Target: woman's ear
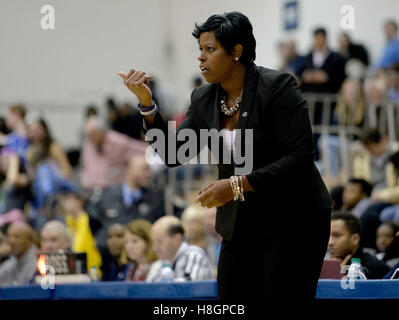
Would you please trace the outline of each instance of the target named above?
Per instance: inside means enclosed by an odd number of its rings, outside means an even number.
[[[352,234],[351,239],[352,244],[356,246],[358,246],[360,242],[360,234],[356,233],[354,234]]]
[[[239,60],[241,57],[243,49],[243,46],[241,44],[238,44],[234,45],[234,46],[232,50],[232,55],[234,60]],[[237,58],[239,59],[236,59]]]

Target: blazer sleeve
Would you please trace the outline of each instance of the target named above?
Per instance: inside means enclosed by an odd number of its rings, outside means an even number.
[[[165,122],[160,113],[156,113],[154,121],[151,127],[147,128],[145,121],[142,121],[143,129],[146,136],[146,139],[157,153],[165,164],[169,167],[174,167],[182,165],[198,155],[201,150],[197,137],[199,137],[199,129],[195,121],[192,108],[193,104],[193,99],[196,89],[194,89],[191,95],[191,104],[187,112],[184,120],[176,130]],[[192,152],[193,148],[189,148],[189,160],[180,163],[177,151],[190,139],[193,142],[197,144],[196,153]]]
[[[248,180],[255,192],[266,190],[273,186],[276,181],[281,182],[281,179],[287,179],[287,182],[299,173],[304,174],[309,173],[309,180],[311,177],[314,158],[314,146],[311,126],[308,115],[307,104],[298,87],[296,80],[290,74],[283,73],[277,77],[271,89],[272,95],[269,102],[273,111],[273,129],[274,135],[282,155],[280,159],[257,169],[247,175]]]

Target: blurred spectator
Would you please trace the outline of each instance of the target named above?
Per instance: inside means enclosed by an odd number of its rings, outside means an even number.
[[[7,230],[7,236],[8,242],[11,248],[12,256],[0,265],[0,286],[13,285],[21,285],[28,284],[34,276],[36,270],[37,252],[37,248],[34,243],[33,236],[33,230],[26,222],[16,222],[11,224]]]
[[[381,135],[377,129],[366,129],[361,139],[362,143],[366,148],[367,152],[356,155],[353,162],[353,176],[357,178],[361,178],[375,185],[374,186],[371,197],[374,203],[366,209],[360,218],[362,226],[361,235],[361,243],[363,247],[371,248],[375,248],[375,237],[377,229],[381,222],[380,218],[381,214],[385,209],[388,211],[391,205],[399,202],[398,170],[392,160],[394,152],[397,148],[396,144],[389,144],[388,137]]]
[[[203,83],[203,77],[195,76],[192,80],[193,88],[197,88],[203,85],[204,81]]]
[[[89,118],[93,116],[98,116],[98,111],[97,107],[93,105],[90,105],[86,107],[85,116],[86,121]]]
[[[6,147],[0,151],[0,180],[2,183],[1,187],[3,194],[3,198],[0,204],[0,214],[5,214],[16,208],[22,212],[23,212],[27,203],[31,200],[31,194],[29,180],[24,168],[21,163],[19,156],[13,150]],[[0,227],[2,224],[0,221]]]
[[[301,74],[305,61],[305,57],[299,55],[296,48],[296,44],[294,40],[289,40],[282,43],[280,49],[282,61],[282,64],[278,70],[290,73],[296,77]]]
[[[375,76],[366,78],[364,82],[363,88],[366,100],[366,103],[372,104],[377,106],[385,102],[386,96],[386,79],[385,74],[381,73],[376,75]]]
[[[71,246],[71,240],[68,234],[66,225],[62,222],[57,220],[52,220],[44,224],[41,230],[40,235],[40,243],[41,243],[40,247],[41,251],[46,252],[56,251],[61,250],[69,250]]]
[[[378,129],[371,129],[366,129],[361,137],[361,141],[367,152],[360,153],[355,156],[353,162],[353,177],[363,179],[374,185],[373,189],[373,193],[387,187],[389,180],[392,180],[392,165],[388,165],[391,156],[393,152],[394,146],[389,145],[389,140],[387,136],[381,134]]]
[[[118,108],[115,102],[114,98],[110,97],[106,100],[107,117],[107,121],[108,125],[111,129],[116,131],[115,125],[116,125],[119,116],[118,112]]]
[[[214,271],[215,277],[217,274],[217,269],[219,258],[221,247],[222,237],[217,233],[215,229],[216,217],[216,207],[211,208],[207,208],[205,211],[205,222],[206,238],[207,246],[205,250],[210,259]]]
[[[1,147],[4,143],[6,137],[10,132],[9,128],[7,126],[5,118],[2,116],[0,116],[0,145]]]
[[[208,256],[200,247],[190,245],[184,241],[184,230],[179,219],[173,216],[166,216],[157,220],[152,227],[151,236],[153,243],[153,248],[157,256],[160,260],[156,261],[151,267],[147,280],[148,282],[159,281],[161,275],[162,261],[169,261],[174,271],[175,279],[193,281],[210,280],[214,279],[214,276],[211,263]]]
[[[127,257],[130,262],[128,270],[124,281],[145,281],[146,279],[152,263],[156,260],[156,256],[152,248],[151,231],[151,223],[143,219],[137,219],[126,225],[124,237],[124,247]]]
[[[69,179],[71,175],[72,169],[69,162],[65,152],[53,138],[49,129],[47,122],[44,119],[40,118],[33,121],[29,124],[28,133],[28,137],[31,143],[31,146],[37,147],[43,154],[41,161],[50,160],[54,161],[58,167],[59,171],[65,179]]]
[[[178,128],[185,118],[186,112],[186,110],[183,111],[179,112],[178,112],[174,115],[173,120],[174,121],[176,121],[176,128]],[[198,88],[199,87],[203,85],[203,77],[195,76],[192,80],[192,89]]]
[[[25,166],[26,154],[29,143],[27,136],[27,125],[25,121],[26,111],[25,106],[21,105],[15,105],[10,107],[6,116],[6,122],[7,126],[11,133],[6,136],[5,141],[3,141],[3,145],[9,147],[15,151],[21,159],[23,167]]]
[[[375,255],[378,259],[383,261],[391,268],[399,262],[399,239],[395,236],[399,230],[399,226],[388,223],[383,223],[377,228],[376,245],[379,252]]]
[[[97,271],[98,276],[101,276],[100,266],[101,264],[101,256],[97,248],[96,243],[90,228],[89,221],[89,217],[84,208],[84,201],[83,196],[76,192],[68,191],[61,196],[61,208],[66,215],[65,220],[67,227],[68,233],[71,239],[71,249],[75,252],[85,252],[87,255],[87,269],[90,270],[94,267]]]
[[[360,222],[356,217],[349,213],[343,212],[333,214],[331,221],[331,227],[330,238],[328,246],[328,251],[332,258],[341,261],[341,267],[345,265],[350,265],[352,258],[359,258],[360,262],[364,269],[367,279],[381,279],[388,273],[389,269],[387,265],[370,254],[364,251],[360,244]]]
[[[363,45],[359,44],[355,44],[351,39],[348,33],[342,32],[339,36],[338,40],[339,48],[339,52],[344,58],[346,62],[346,69],[349,77],[353,77],[354,78],[359,79],[363,78],[365,74],[366,68],[369,64],[369,57],[368,53],[366,49]],[[350,65],[356,64],[360,64],[356,66],[356,70],[350,71]]]
[[[7,239],[5,235],[0,231],[0,266],[3,261],[7,260],[12,252],[11,247],[7,241]]]
[[[357,179],[351,178],[346,184],[344,188],[343,195],[343,204],[342,209],[350,212],[359,219],[366,209],[371,205],[372,201],[370,197],[372,189],[372,185],[363,179]]]
[[[191,205],[184,210],[181,216],[181,222],[184,230],[185,237],[189,245],[194,245],[200,247],[204,250],[206,250],[207,246],[205,235],[206,235],[205,224],[205,214],[206,208],[199,205]]]
[[[302,89],[304,92],[337,93],[340,88],[345,78],[345,69],[344,71],[345,62],[344,58],[339,54],[329,49],[327,42],[327,31],[323,28],[318,28],[313,32],[314,39],[313,50],[305,57],[303,69],[301,75],[302,85]]]
[[[111,130],[107,130],[104,124],[97,118],[92,117],[87,122],[85,126],[85,138],[82,151],[81,163],[82,167],[81,174],[81,182],[84,188],[104,187],[121,183],[126,172],[126,167],[132,157],[136,155],[143,155],[148,144],[142,141],[130,138],[124,135]]]
[[[387,43],[384,49],[381,57],[375,68],[378,69],[387,69],[391,67],[396,63],[399,63],[399,39],[397,34],[398,32],[398,26],[395,20],[390,20],[385,23],[384,28]]]
[[[58,193],[68,190],[76,190],[76,186],[69,180],[72,170],[65,152],[61,148],[53,139],[50,132],[47,124],[44,119],[39,119],[31,121],[28,131],[28,135],[31,142],[27,153],[28,169],[28,175],[32,181],[34,199],[33,200],[33,209],[30,213],[30,219],[32,224],[38,229],[49,219],[54,218],[50,208],[44,207],[49,204],[49,199],[53,199]]]
[[[159,110],[162,116],[165,120],[169,120],[173,118],[173,113],[174,115],[175,110],[173,110],[174,104],[173,98],[174,95],[172,89],[164,83],[160,84],[159,79],[152,74],[152,80],[148,81],[148,85],[152,92],[152,97],[155,102],[160,108]]]
[[[301,84],[301,90],[306,93],[332,93],[334,94],[338,92],[345,78],[345,60],[341,55],[329,49],[327,41],[327,31],[323,28],[316,28],[313,34],[314,43],[312,51],[305,57],[302,70],[299,75]],[[323,115],[326,109],[331,113],[326,117],[329,122],[324,125],[335,124],[336,120],[334,116],[336,101],[330,103],[329,110],[320,98],[315,101],[313,115],[312,123],[318,125],[322,123]],[[317,147],[315,150],[315,160],[319,161],[321,148],[319,145],[320,134],[314,134],[314,140]],[[334,159],[329,160],[334,162]]]
[[[353,125],[359,127],[363,127],[366,110],[365,103],[365,98],[363,92],[362,85],[359,80],[353,79],[346,79],[343,83],[341,89],[339,93],[337,104],[335,112],[339,123],[343,125]]]
[[[151,169],[144,156],[135,156],[129,161],[129,165],[127,169],[124,183],[104,189],[103,193],[99,196],[100,200],[96,203],[91,203],[89,210],[90,216],[98,222],[101,227],[95,234],[96,240],[100,248],[105,247],[106,235],[106,231],[112,223],[118,223],[125,224],[137,218],[144,218],[152,223],[165,214],[164,205],[164,195],[163,191],[152,190],[149,186],[151,177]]]
[[[344,187],[342,186],[336,186],[331,189],[330,194],[332,201],[332,210],[335,211],[339,210],[342,208],[343,202],[343,193]]]
[[[396,69],[389,69],[386,74],[387,80],[387,91],[386,95],[389,100],[396,104],[399,104],[399,71]]]
[[[107,250],[103,250],[102,259],[101,272],[102,270],[102,281],[122,281],[125,279],[128,268],[127,261],[123,261],[122,253],[124,246],[124,236],[125,228],[122,224],[114,223],[109,226],[107,231]]]
[[[142,140],[142,132],[141,128],[142,126],[141,121],[142,123],[142,117],[139,112],[137,108],[133,108],[129,103],[123,103],[117,111],[117,118],[113,125],[113,129],[128,136],[133,139]]]

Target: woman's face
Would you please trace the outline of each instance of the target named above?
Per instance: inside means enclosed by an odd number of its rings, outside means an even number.
[[[386,252],[389,246],[393,245],[392,244],[395,240],[395,235],[393,229],[389,226],[385,224],[381,224],[377,230],[376,244],[379,251],[380,252]]]
[[[115,224],[110,226],[108,230],[107,245],[111,255],[115,257],[119,257],[122,251],[124,244],[124,229],[122,225],[118,224]]]
[[[199,44],[200,54],[198,58],[200,65],[201,73],[207,82],[218,83],[222,83],[228,79],[234,67],[234,63],[238,63],[233,61],[234,57],[233,55],[229,55],[216,38],[214,32],[204,32],[200,35]]]
[[[148,251],[147,243],[145,240],[138,236],[128,231],[125,231],[124,240],[125,249],[129,259],[138,262],[140,262],[146,259],[147,249]]]
[[[28,136],[31,141],[35,143],[38,143],[44,140],[46,134],[45,130],[42,125],[38,122],[34,122],[29,126],[28,131]]]

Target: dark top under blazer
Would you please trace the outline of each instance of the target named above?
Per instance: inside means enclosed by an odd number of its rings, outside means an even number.
[[[245,213],[251,227],[260,227],[264,235],[274,235],[286,221],[310,221],[319,210],[331,208],[331,200],[327,190],[314,163],[314,147],[306,100],[303,97],[294,78],[289,74],[257,66],[253,63],[247,67],[244,83],[244,88],[237,129],[253,129],[253,139],[250,143],[253,147],[253,170],[246,176],[255,192],[245,192],[245,202],[231,201],[221,207],[217,207],[216,229],[225,240],[231,240],[235,229],[237,213],[241,210]],[[222,89],[219,84],[206,84],[192,91],[191,104],[184,119],[177,132],[185,128],[190,128],[196,131],[198,137],[200,129],[214,129],[221,130],[220,96]],[[234,166],[230,164],[222,164],[221,158],[218,165],[219,179],[229,178],[234,172]],[[169,128],[157,112],[152,128],[159,128],[166,134]],[[167,162],[167,150],[161,157],[168,166],[180,165]],[[244,130],[241,130],[242,137],[241,142],[244,147]],[[176,141],[178,147],[185,142]],[[175,134],[169,129],[169,134]]]

